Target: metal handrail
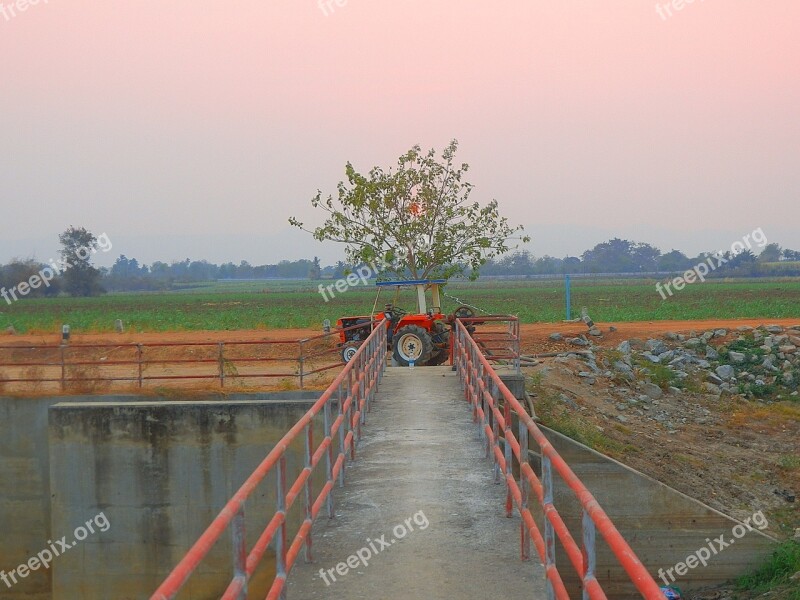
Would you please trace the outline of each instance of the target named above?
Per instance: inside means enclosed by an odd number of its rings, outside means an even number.
[[[165,600],[174,598],[194,571],[227,529],[231,528],[234,549],[232,579],[221,598],[225,600],[245,600],[249,581],[270,543],[275,539],[277,570],[266,600],[284,599],[286,580],[300,552],[305,547],[305,559],[311,561],[311,529],[314,521],[325,504],[329,519],[334,516],[331,492],[336,481],[343,486],[346,457],[354,458],[356,443],[361,438],[361,429],[386,366],[387,327],[378,325],[359,348],[351,360],[314,405],[284,436],[240,488],[152,596],[149,600]],[[244,528],[245,503],[265,477],[273,470],[277,473],[277,506],[274,514],[248,554]],[[286,471],[286,453],[291,444],[305,431],[305,466],[291,486],[287,488]],[[290,545],[287,535],[287,512],[302,494],[304,501],[305,517]],[[324,458],[326,482],[317,496],[313,499],[311,481],[313,470]],[[321,412],[323,416],[324,438],[315,449],[313,440],[313,421]],[[334,457],[334,437],[338,437],[338,454]],[[335,404],[338,411],[336,418],[331,417]]]
[[[463,324],[459,321],[456,325],[454,345],[454,361],[463,385],[466,399],[470,402],[475,422],[479,422],[482,435],[486,444],[486,456],[493,455],[496,480],[505,479],[507,488],[506,513],[510,517],[515,504],[521,516],[521,555],[523,560],[529,558],[531,539],[545,567],[548,599],[568,600],[569,596],[555,563],[555,540],[557,535],[571,563],[583,582],[583,599],[603,600],[607,598],[595,575],[595,533],[600,533],[638,591],[648,600],[663,600],[663,592],[590,492],[565,462],[495,371]],[[582,505],[582,546],[578,546],[554,505],[552,475],[554,469]],[[528,453],[528,438],[530,434],[541,448],[542,477],[541,482],[530,467]],[[537,496],[544,514],[544,535],[540,532],[528,507],[528,495],[531,488]],[[517,413],[519,421],[519,439],[511,430],[511,410]],[[512,470],[515,457],[519,465],[520,475],[518,484]],[[505,402],[503,412],[497,403],[501,396]],[[505,442],[501,450],[501,429]]]

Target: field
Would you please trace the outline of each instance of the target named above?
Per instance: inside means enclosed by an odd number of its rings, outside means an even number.
[[[74,332],[111,332],[116,319],[121,319],[129,332],[191,331],[294,328],[320,328],[324,319],[336,320],[341,315],[370,313],[375,296],[374,287],[354,287],[325,303],[312,281],[281,281],[276,282],[223,282],[190,287],[177,292],[112,294],[91,298],[24,299],[10,305],[0,304],[0,332],[11,326],[19,333],[50,333],[59,331],[62,323],[68,323]],[[800,279],[715,281],[691,285],[665,300],[656,292],[653,280],[572,280],[572,317],[579,316],[581,306],[588,307],[591,317],[600,322],[757,318],[800,318]],[[506,281],[485,280],[474,283],[456,282],[446,286],[447,293],[491,313],[515,314],[525,323],[560,321],[565,318],[565,293],[562,281]],[[399,306],[413,310],[414,300],[409,291],[400,296]],[[451,311],[458,303],[450,298],[444,298],[444,312]],[[393,292],[384,292],[380,304],[393,298]]]

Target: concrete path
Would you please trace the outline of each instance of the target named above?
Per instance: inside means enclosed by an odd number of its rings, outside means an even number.
[[[288,596],[290,600],[319,598],[357,600],[533,599],[544,598],[544,575],[538,557],[524,564],[519,557],[519,517],[505,518],[505,487],[492,482],[491,463],[485,459],[456,375],[449,367],[388,368],[357,450],[357,459],[347,470],[345,488],[335,488],[336,518],[330,521],[322,514],[314,528],[314,562],[306,565],[301,557],[289,577]],[[359,552],[368,565],[358,559]]]

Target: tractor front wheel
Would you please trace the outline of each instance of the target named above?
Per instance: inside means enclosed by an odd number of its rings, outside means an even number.
[[[353,357],[356,353],[362,342],[358,341],[351,341],[345,343],[341,350],[342,359],[345,364],[349,362]]]
[[[433,350],[433,345],[430,334],[424,328],[414,325],[408,325],[398,330],[393,337],[393,356],[399,366],[408,366],[409,362],[413,361],[416,365],[426,365],[430,358]]]

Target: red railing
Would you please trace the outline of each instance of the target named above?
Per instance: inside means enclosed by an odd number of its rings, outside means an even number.
[[[261,340],[222,342],[189,342],[74,344],[62,344],[58,346],[24,346],[8,345],[0,346],[0,384],[57,384],[63,392],[75,385],[83,386],[105,382],[126,382],[141,389],[149,382],[192,380],[205,380],[217,382],[222,389],[227,381],[241,379],[297,379],[301,390],[310,376],[343,366],[337,345],[341,329],[299,340]],[[348,331],[365,327],[364,323],[344,329]],[[21,356],[21,360],[9,360],[8,354]],[[276,365],[272,370],[265,370],[268,365]],[[170,369],[177,369],[179,373],[170,373]]]
[[[454,362],[461,378],[466,398],[472,406],[474,421],[480,424],[482,436],[486,442],[486,455],[493,455],[496,479],[501,480],[504,476],[507,488],[506,513],[510,517],[515,504],[521,516],[521,555],[524,560],[529,558],[531,539],[545,566],[548,598],[570,599],[555,562],[555,541],[557,536],[583,584],[584,598],[603,600],[607,597],[595,576],[595,531],[599,532],[637,590],[648,600],[663,600],[663,595],[657,584],[592,495],[553,447],[527,412],[505,385],[463,323],[457,321],[454,344]],[[552,469],[573,492],[583,509],[582,528],[582,546],[578,546],[553,503]],[[541,448],[541,482],[529,465],[528,444],[529,434]],[[528,506],[529,489],[534,491],[543,510],[544,536],[540,531]],[[519,416],[519,439],[512,432],[512,410]],[[520,477],[518,483],[513,474],[514,458],[519,466]],[[501,396],[504,402],[503,410],[498,406]]]
[[[269,545],[275,540],[276,573],[266,600],[284,599],[286,580],[301,550],[305,548],[306,559],[311,561],[311,530],[313,522],[325,504],[329,519],[333,517],[332,490],[337,479],[343,486],[346,455],[355,456],[355,448],[377,387],[386,366],[387,327],[379,325],[359,348],[356,354],[312,407],[277,444],[226,505],[153,595],[150,600],[173,599],[225,531],[231,527],[234,551],[231,581],[221,598],[225,600],[244,600],[247,596],[248,582],[261,561]],[[276,511],[248,554],[244,528],[245,503],[268,474],[274,471],[277,475],[277,504]],[[287,488],[286,473],[286,454],[289,446],[305,432],[305,466],[291,487]],[[290,545],[287,536],[287,513],[300,495],[304,498],[304,519]],[[313,499],[311,481],[312,473],[324,458],[326,482],[317,496]],[[315,449],[313,440],[313,419],[323,414],[324,438]],[[334,456],[334,440],[338,436],[338,452]],[[331,418],[334,404],[338,411],[336,418]]]

